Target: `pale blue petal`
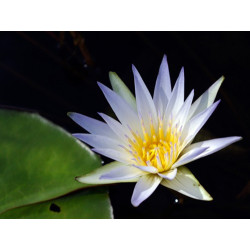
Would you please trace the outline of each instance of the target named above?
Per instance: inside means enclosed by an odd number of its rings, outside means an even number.
[[[138,206],[152,194],[161,182],[162,178],[155,174],[149,174],[141,177],[140,178],[136,184],[134,189],[131,201],[132,205],[136,207]]]
[[[159,113],[160,117],[163,114],[163,110],[165,110],[169,100],[171,96],[171,84],[169,70],[167,59],[166,55],[164,55],[159,71],[157,78],[155,87],[154,92],[153,100],[156,108]]]
[[[128,123],[133,129],[137,130],[139,125],[139,121],[138,117],[136,113],[131,107],[123,98],[107,87],[100,83],[98,83],[99,86],[103,92],[106,98],[116,115],[120,122],[126,126]]]
[[[184,68],[182,68],[180,72],[179,76],[173,89],[172,94],[167,106],[164,119],[165,119],[167,122],[172,114],[173,120],[182,106],[184,102]]]
[[[138,112],[141,116],[147,129],[149,130],[149,124],[151,117],[155,125],[157,124],[157,115],[154,103],[150,94],[137,69],[132,64],[132,68],[134,76],[135,88],[136,98],[137,108]]]
[[[172,168],[175,168],[186,164],[193,161],[201,154],[209,148],[207,147],[203,147],[205,148],[195,148],[184,154],[173,164]]]
[[[218,91],[224,79],[224,76],[223,76],[220,78],[206,91],[193,103],[190,109],[189,115],[188,116],[188,120],[190,119],[207,108],[211,105],[212,105],[216,97]]]
[[[205,141],[199,142],[192,144],[184,149],[183,152],[184,154],[189,152],[194,149],[204,147],[208,147],[208,149],[199,155],[196,156],[194,160],[201,158],[216,152],[228,146],[233,143],[238,141],[242,139],[242,137],[234,136],[231,137],[219,138]]]
[[[175,119],[174,124],[174,125],[179,123],[179,126],[183,126],[184,127],[189,111],[191,106],[194,95],[194,91],[193,89],[185,101],[178,113]]]
[[[126,128],[120,123],[111,117],[108,116],[108,115],[101,113],[98,114],[105,120],[105,121],[112,130],[123,142],[128,143],[128,140],[126,136],[130,135],[128,128]]]
[[[77,134],[73,134],[73,136],[86,143],[93,147],[98,148],[109,148],[117,150],[119,149],[119,146],[117,145],[121,144],[121,142],[117,140],[110,138],[106,136],[90,134],[86,134],[81,133]]]
[[[181,146],[185,147],[189,142],[193,140],[193,139],[206,122],[212,114],[218,105],[220,101],[220,100],[213,104],[205,110],[194,117],[189,121],[188,122],[185,127],[181,136],[181,141],[182,139],[183,145]]]
[[[82,127],[87,131],[93,134],[101,135],[105,135],[110,137],[114,137],[115,136],[114,132],[110,129],[108,125],[103,122],[86,116],[78,113],[70,112],[69,111],[68,115],[72,120]]]
[[[93,148],[92,151],[93,151],[100,154],[117,161],[127,164],[133,163],[132,156],[128,153],[124,152],[120,152],[118,149],[116,150],[108,148]]]

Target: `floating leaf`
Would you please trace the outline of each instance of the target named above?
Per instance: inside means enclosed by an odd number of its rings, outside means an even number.
[[[5,110],[0,110],[0,213],[12,208],[43,201],[55,198],[80,188],[90,186],[87,184],[81,184],[75,181],[73,177],[85,174],[95,169],[101,165],[99,158],[83,144],[79,142],[63,129],[55,125],[38,115],[29,113]]]
[[[46,201],[41,203],[15,208],[4,213],[0,214],[0,219],[40,219],[87,219],[87,218],[91,219],[95,218],[98,219],[109,218],[113,218],[112,210],[107,192],[105,188],[91,188],[91,190],[82,190],[63,197],[52,200]]]

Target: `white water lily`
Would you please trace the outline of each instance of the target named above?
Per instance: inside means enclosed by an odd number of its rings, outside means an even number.
[[[136,182],[131,201],[134,206],[138,206],[153,193],[159,184],[193,198],[203,200],[212,200],[211,196],[199,183],[192,173],[183,165],[213,153],[241,139],[241,137],[229,137],[209,140],[191,144],[194,138],[220,102],[213,102],[224,78],[223,76],[218,80],[202,95],[192,104],[194,93],[193,89],[184,101],[184,69],[182,68],[173,90],[171,86],[169,71],[166,57],[164,55],[160,68],[152,98],[140,75],[134,66],[132,68],[134,76],[136,99],[119,77],[114,73],[109,73],[113,91],[102,84],[98,84],[117,117],[118,121],[102,113],[99,114],[105,122],[100,121],[77,113],[69,113],[70,117],[91,134],[73,134],[77,138],[93,147],[93,151],[110,158],[116,160],[86,175],[76,178],[80,182],[94,184],[105,184],[123,182]]]

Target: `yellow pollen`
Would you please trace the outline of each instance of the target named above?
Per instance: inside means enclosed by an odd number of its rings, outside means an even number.
[[[178,129],[178,125],[172,126],[171,120],[168,125],[164,128],[162,119],[158,118],[158,126],[156,129],[153,124],[152,119],[150,119],[150,124],[149,131],[147,131],[142,120],[141,121],[142,132],[143,136],[139,136],[138,132],[136,133],[130,130],[134,138],[133,139],[127,138],[131,148],[132,156],[133,161],[138,165],[145,166],[152,166],[158,169],[159,172],[163,172],[169,170],[178,157],[180,147],[179,140],[181,133],[181,129]]]

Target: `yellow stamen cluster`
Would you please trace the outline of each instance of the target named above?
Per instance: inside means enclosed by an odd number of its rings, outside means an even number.
[[[129,142],[129,146],[130,148],[129,152],[133,155],[132,159],[136,165],[141,166],[152,166],[158,169],[159,172],[168,171],[176,160],[179,154],[180,142],[181,129],[178,129],[177,125],[173,126],[171,119],[165,129],[163,126],[163,122],[161,118],[158,118],[158,122],[157,126],[153,125],[152,118],[150,121],[150,129],[146,130],[143,120],[141,118],[141,125],[143,137],[139,136],[139,132],[135,133],[130,128],[130,131],[134,138],[133,139],[127,138]]]

